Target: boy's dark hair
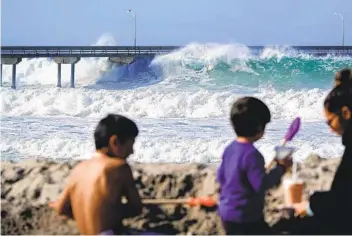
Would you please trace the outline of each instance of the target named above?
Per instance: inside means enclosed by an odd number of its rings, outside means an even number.
[[[336,113],[340,111],[342,107],[347,106],[351,111],[352,109],[352,76],[351,72],[344,72],[345,77],[342,78],[345,78],[340,80],[340,84],[333,88],[329,93],[325,99],[324,103],[324,107],[330,112]],[[347,71],[347,69],[343,70],[341,71]]]
[[[252,97],[243,97],[235,101],[231,109],[230,116],[231,122],[237,136],[248,137],[252,137],[263,131],[267,123],[269,123],[271,119],[271,115],[268,107],[260,100],[256,98]]]
[[[121,115],[115,114],[109,114],[99,122],[96,128],[94,133],[95,145],[96,149],[101,149],[109,146],[109,140],[111,136],[116,135],[119,142],[123,144],[129,139],[137,137],[139,132],[138,128],[135,122]]]

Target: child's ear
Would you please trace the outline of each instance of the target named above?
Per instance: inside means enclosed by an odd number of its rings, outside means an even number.
[[[112,135],[109,139],[109,144],[110,148],[114,148],[115,150],[117,143],[118,145],[118,142],[117,135]]]

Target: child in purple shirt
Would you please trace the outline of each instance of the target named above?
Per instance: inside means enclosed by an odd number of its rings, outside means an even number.
[[[221,163],[217,173],[217,180],[220,185],[220,192],[218,210],[227,234],[270,234],[270,229],[264,219],[263,209],[264,205],[265,191],[281,182],[281,178],[284,174],[287,168],[292,165],[292,161],[289,157],[277,164],[277,166],[268,173],[266,173],[264,159],[260,152],[256,149],[253,143],[260,139],[264,133],[266,125],[270,122],[271,118],[270,112],[267,106],[261,101],[253,97],[244,97],[237,100],[232,107],[230,116],[231,122],[237,136],[236,140],[231,143],[224,151]]]

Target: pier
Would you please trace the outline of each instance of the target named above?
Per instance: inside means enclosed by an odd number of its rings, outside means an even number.
[[[61,64],[71,64],[71,75],[70,82],[71,88],[75,88],[75,64],[79,62],[81,58],[94,57],[107,57],[110,61],[119,65],[128,64],[134,61],[137,57],[152,56],[168,53],[179,48],[176,46],[137,46],[139,47],[123,46],[1,46],[0,85],[2,87],[2,65],[12,65],[13,69],[12,78],[12,88],[16,90],[16,65],[21,62],[23,58],[52,58],[54,62],[58,64],[57,87],[61,87]]]
[[[79,62],[81,58],[94,57],[107,57],[112,62],[120,65],[132,63],[138,57],[152,56],[169,53],[183,47],[179,46],[101,46],[1,46],[1,53],[0,78],[0,86],[2,86],[2,65],[12,65],[12,84],[11,88],[16,89],[16,66],[21,62],[23,58],[51,58],[58,66],[57,83],[57,87],[61,87],[61,64],[71,64],[71,87],[75,88],[75,64]],[[292,46],[291,48],[298,53],[304,53],[318,56],[329,55],[343,55],[352,56],[352,46]],[[266,47],[262,46],[249,46],[248,48],[255,54],[261,53]]]

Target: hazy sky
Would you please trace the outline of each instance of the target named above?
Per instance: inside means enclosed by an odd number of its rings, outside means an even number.
[[[1,0],[1,45],[91,45],[101,36],[106,33],[111,34],[119,45],[133,45],[134,25],[132,15],[125,11],[130,8],[137,14],[137,45],[184,45],[190,42],[206,42],[227,43],[236,42],[248,45],[341,45],[341,21],[339,17],[332,15],[336,11],[341,12],[345,19],[345,45],[352,45],[352,0],[207,0],[64,0]]]

